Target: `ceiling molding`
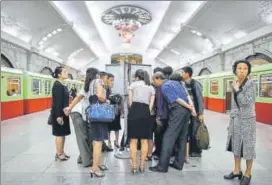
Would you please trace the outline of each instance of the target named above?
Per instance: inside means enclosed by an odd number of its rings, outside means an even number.
[[[55,11],[56,12],[60,15],[64,22],[68,24],[73,31],[77,36],[84,44],[86,46],[88,46],[86,47],[90,49],[89,50],[96,56],[94,57],[99,57],[95,54],[97,53],[94,53],[86,41],[83,39],[81,37],[75,29],[74,30],[73,22],[69,21],[65,16],[59,9],[52,1],[48,1],[48,3],[52,6]]]
[[[181,32],[182,34],[183,28],[182,30],[183,25],[189,25],[190,23],[199,13],[200,12],[207,7],[211,5],[209,4],[212,2],[204,1],[203,2],[193,13],[184,23],[180,25],[180,29],[179,30],[173,38],[165,45],[164,46],[157,55],[156,57],[155,55],[155,58],[161,54],[168,46],[168,45],[178,37]]]
[[[45,52],[41,51],[39,51],[36,47],[32,46],[29,44],[9,34],[2,31],[1,32],[1,39],[2,39],[16,46],[31,52],[36,53],[41,56],[53,61],[57,62],[58,63],[63,64],[63,63],[62,59],[59,58]]]

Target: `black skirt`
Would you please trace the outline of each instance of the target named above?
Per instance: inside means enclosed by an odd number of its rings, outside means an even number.
[[[121,115],[117,115],[116,117],[115,115],[115,118],[113,122],[109,123],[108,128],[109,131],[117,131],[121,130],[121,125],[120,121],[121,119]]]
[[[64,115],[62,115],[64,124],[62,125],[59,124],[56,119],[58,118],[56,116],[52,116],[53,121],[52,126],[52,135],[57,136],[67,136],[71,134],[70,128],[69,117],[68,117]]]
[[[143,103],[133,102],[128,114],[128,137],[132,139],[152,139],[152,126],[153,126],[149,108],[149,105]]]

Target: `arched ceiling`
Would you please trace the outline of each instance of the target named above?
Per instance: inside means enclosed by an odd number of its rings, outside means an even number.
[[[174,68],[202,57],[256,31],[261,28],[271,25],[272,21],[272,1],[266,1],[155,1],[63,1],[1,1],[1,31],[5,32],[24,41],[33,47],[38,49],[58,58],[68,65],[77,69],[82,69],[89,65],[95,61],[109,63],[111,54],[121,52],[129,52],[138,53],[144,56],[144,63],[148,60],[155,60],[157,65],[172,65]],[[151,13],[152,21],[135,32],[135,37],[132,38],[132,42],[130,48],[124,48],[117,31],[113,27],[103,23],[101,19],[102,14],[108,9],[120,5],[132,5],[144,8]],[[109,61],[98,60],[104,57],[109,59]]]

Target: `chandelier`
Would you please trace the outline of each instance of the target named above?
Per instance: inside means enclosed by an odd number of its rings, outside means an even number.
[[[147,24],[152,21],[151,15],[148,11],[142,8],[130,5],[122,5],[120,6],[114,7],[104,12],[101,19],[105,24],[112,25],[119,33],[118,35],[121,37],[123,45],[124,46],[128,47],[129,44],[131,44],[131,40],[137,30],[143,25]]]

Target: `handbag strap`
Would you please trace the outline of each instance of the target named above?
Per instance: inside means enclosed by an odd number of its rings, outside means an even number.
[[[95,88],[97,87],[95,86],[96,85],[96,81],[97,79],[94,79],[94,81],[92,87],[94,88],[92,89],[92,95],[91,95],[93,99],[93,96],[95,96],[97,94],[95,93]],[[96,104],[99,104],[99,100],[97,99],[97,101]],[[92,101],[93,102],[93,101]],[[92,103],[93,104],[93,103]]]
[[[246,77],[245,79],[241,85],[240,86],[238,91],[237,92],[233,90],[234,94],[234,98],[236,105],[240,111],[240,105],[239,105],[237,97],[239,93],[243,90],[243,88],[248,80]]]

